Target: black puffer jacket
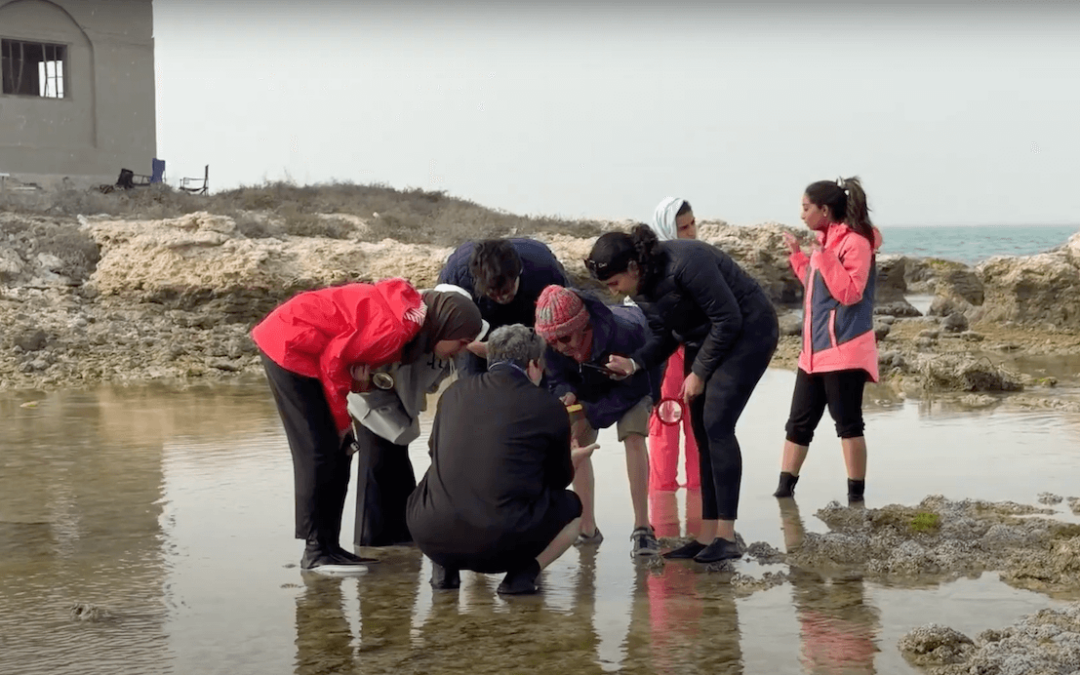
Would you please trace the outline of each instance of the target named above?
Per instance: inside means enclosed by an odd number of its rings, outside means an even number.
[[[674,240],[660,243],[656,270],[645,279],[634,300],[647,315],[652,335],[646,345],[635,353],[634,360],[643,368],[650,369],[667,360],[682,343],[698,353],[691,370],[704,380],[708,379],[742,336],[744,324],[765,321],[776,322],[776,313],[765,293],[758,283],[726,254],[710,244],[694,240]]]

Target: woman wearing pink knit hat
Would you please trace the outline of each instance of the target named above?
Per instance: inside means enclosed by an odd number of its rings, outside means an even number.
[[[581,404],[582,411],[572,428],[572,435],[582,447],[594,443],[600,429],[616,426],[618,440],[624,443],[635,523],[631,538],[631,557],[658,555],[659,545],[648,518],[649,457],[646,442],[652,398],[659,381],[657,371],[642,370],[629,378],[614,380],[605,367],[610,355],[630,355],[645,345],[649,329],[644,314],[637,306],[607,305],[590,294],[550,284],[541,293],[537,302],[534,329],[548,344],[545,359],[548,388],[568,406]],[[599,544],[603,537],[596,525],[594,511],[594,478],[591,460],[585,459],[578,468],[572,484],[583,505],[579,544]]]

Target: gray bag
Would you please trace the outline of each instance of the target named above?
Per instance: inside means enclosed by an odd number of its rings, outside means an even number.
[[[353,419],[379,436],[397,445],[407,445],[420,436],[419,422],[408,415],[396,391],[375,389],[361,394],[349,394],[348,399],[348,410]]]

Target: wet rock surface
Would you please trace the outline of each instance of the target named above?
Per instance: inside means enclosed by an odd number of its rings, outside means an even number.
[[[813,569],[844,568],[862,571],[871,577],[892,578],[952,579],[999,570],[1003,581],[1016,587],[1050,593],[1080,590],[1080,527],[1041,516],[1055,514],[1056,510],[1007,502],[995,503],[971,500],[951,501],[941,496],[930,496],[915,507],[892,505],[877,509],[844,507],[834,502],[816,513],[831,529],[827,534],[807,533],[799,548],[787,554],[788,565]]]
[[[967,675],[972,673],[1000,675],[1073,675],[1080,672],[1080,602],[1061,609],[1045,609],[1026,617],[1015,625],[1002,629],[990,629],[982,632],[974,640],[952,629],[932,624],[914,629],[900,639],[898,647],[907,660],[931,675]]]
[[[932,623],[926,626],[914,629],[900,639],[897,646],[909,661],[918,666],[937,666],[964,663],[975,650],[974,642],[965,635],[953,629]]]

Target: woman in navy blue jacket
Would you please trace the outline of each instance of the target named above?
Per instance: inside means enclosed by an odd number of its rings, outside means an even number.
[[[439,284],[451,284],[466,290],[480,310],[482,318],[489,323],[491,331],[503,326],[519,324],[532,328],[537,299],[544,288],[552,284],[568,286],[569,280],[563,267],[549,247],[541,242],[526,238],[511,238],[467,242],[458,247],[449,257],[438,278]],[[458,362],[459,376],[483,373],[487,370],[486,342],[474,342],[468,346],[469,353],[462,354]]]
[[[635,522],[631,538],[631,556],[655,556],[660,550],[654,532],[648,520],[648,492],[649,466],[646,440],[653,396],[659,385],[659,369],[643,370],[628,378],[615,380],[605,366],[611,355],[631,355],[645,345],[649,332],[644,313],[638,307],[622,305],[609,306],[590,294],[551,284],[542,291],[536,306],[535,331],[549,344],[545,356],[547,385],[571,410],[582,407],[573,426],[573,435],[581,446],[594,444],[600,429],[616,425],[618,439],[625,444],[627,465]],[[581,534],[577,544],[599,544],[604,538],[596,526],[594,511],[594,477],[590,460],[584,460],[575,474],[574,487],[583,504]]]

